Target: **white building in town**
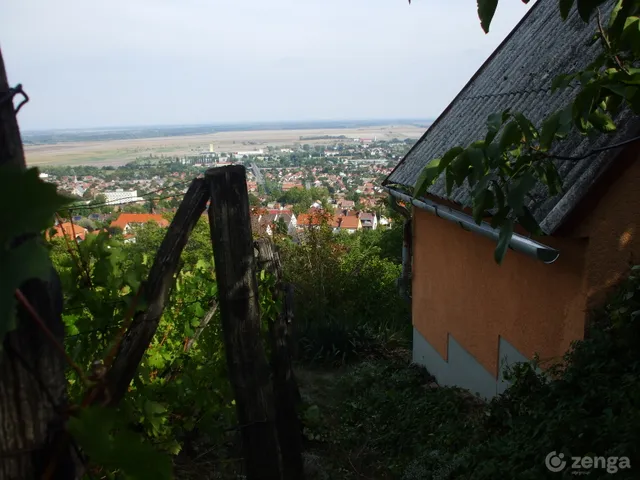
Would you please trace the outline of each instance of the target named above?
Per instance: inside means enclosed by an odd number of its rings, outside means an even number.
[[[252,151],[247,151],[233,152],[233,155],[237,158],[242,158],[248,156],[254,156],[263,155],[264,153],[263,149],[260,149]]]
[[[145,200],[137,195],[137,190],[124,191],[123,189],[117,189],[114,191],[107,191],[103,192],[106,198],[106,203],[112,205],[121,204]]]

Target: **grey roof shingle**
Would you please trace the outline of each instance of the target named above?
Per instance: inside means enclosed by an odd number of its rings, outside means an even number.
[[[589,45],[597,26],[595,19],[588,25],[581,20],[574,8],[566,22],[562,22],[556,0],[538,0],[518,25],[498,48],[386,179],[384,184],[393,183],[413,187],[423,167],[455,146],[466,146],[485,137],[488,115],[508,109],[521,112],[537,126],[553,112],[567,105],[575,94],[569,89],[551,94],[550,85],[555,76],[580,70],[594,60],[601,48],[599,44]],[[545,186],[538,185],[528,206],[546,233],[553,233],[561,224],[611,162],[620,149],[615,149],[577,161],[556,161],[564,183],[565,191],[550,199]],[[625,109],[615,118],[619,129],[611,135],[600,135],[593,139],[573,133],[555,147],[551,153],[563,156],[577,156],[596,148],[614,144],[636,135],[640,130],[640,119]],[[444,178],[439,178],[427,193],[466,206],[472,205],[467,186],[455,188],[449,198],[446,194]],[[613,2],[609,2],[603,12],[610,10]]]

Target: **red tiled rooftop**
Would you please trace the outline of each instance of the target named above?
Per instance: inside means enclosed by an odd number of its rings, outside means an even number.
[[[340,228],[351,229],[356,229],[360,226],[360,222],[358,217],[354,216],[345,216],[341,218],[340,227]]]
[[[123,213],[109,225],[112,227],[118,227],[124,229],[127,224],[146,223],[150,221],[154,221],[160,225],[165,227],[169,225],[169,223],[162,215],[158,214],[125,213]]]

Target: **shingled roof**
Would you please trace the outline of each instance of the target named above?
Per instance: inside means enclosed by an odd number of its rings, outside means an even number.
[[[556,75],[582,70],[595,58],[601,49],[599,44],[589,45],[597,26],[595,19],[588,25],[580,19],[575,8],[564,23],[560,17],[557,0],[538,0],[521,21],[385,180],[384,184],[392,183],[413,187],[423,167],[431,160],[440,157],[455,145],[464,147],[484,137],[487,131],[486,122],[489,115],[509,108],[521,112],[539,127],[543,120],[555,111],[567,105],[575,94],[571,88],[551,94],[551,82]],[[558,169],[564,181],[565,191],[550,199],[545,186],[538,185],[528,206],[546,233],[553,233],[563,222],[618,153],[619,148],[591,156],[581,161],[557,161]],[[636,135],[640,130],[640,119],[625,109],[615,118],[619,129],[610,135],[599,135],[593,140],[575,133],[556,145],[552,153],[563,156],[578,156],[594,149],[617,143]],[[447,198],[444,178],[439,178],[427,193],[466,207],[472,205],[467,185],[453,189],[451,196]],[[604,10],[609,11],[613,2],[609,2]]]

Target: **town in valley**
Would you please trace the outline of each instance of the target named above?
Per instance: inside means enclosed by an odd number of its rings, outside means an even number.
[[[27,162],[32,154],[43,180],[56,184],[61,191],[74,200],[69,217],[56,222],[54,234],[73,236],[82,241],[87,234],[106,230],[125,234],[127,241],[135,241],[134,226],[152,221],[167,226],[170,215],[175,212],[192,179],[203,175],[207,169],[235,164],[245,165],[254,234],[272,236],[277,230],[294,238],[307,227],[320,221],[319,213],[327,214],[327,219],[334,231],[352,233],[361,230],[389,227],[393,219],[389,218],[385,192],[380,184],[420,136],[422,126],[408,125],[399,127],[360,128],[352,131],[334,130],[290,130],[286,133],[224,132],[218,135],[188,136],[189,141],[182,143],[184,136],[173,136],[173,148],[167,146],[167,140],[159,147],[156,138],[138,138],[129,149],[114,147],[120,140],[117,135],[98,144],[103,150],[98,161],[85,145],[86,160],[77,148],[88,142],[65,143],[64,135],[60,143],[50,136],[45,140],[42,135],[25,136]],[[53,159],[42,156],[42,152],[60,154],[61,149],[63,158]],[[74,139],[83,137],[76,133]],[[230,140],[235,133],[237,140]]]

